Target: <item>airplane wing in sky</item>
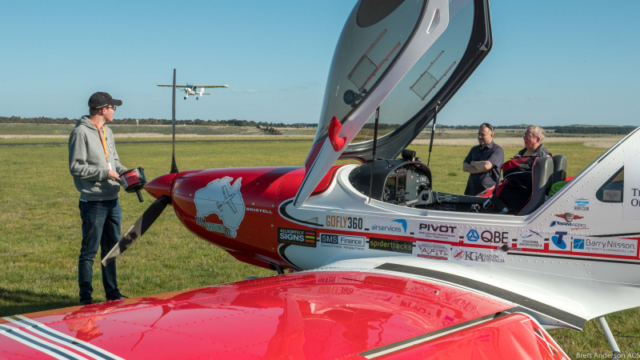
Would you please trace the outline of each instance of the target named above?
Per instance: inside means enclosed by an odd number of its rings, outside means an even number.
[[[202,88],[228,88],[228,85],[176,85],[177,88],[195,88],[193,87]],[[157,84],[158,87],[171,87],[174,85],[168,84]]]
[[[171,87],[174,85],[168,84],[169,85],[164,84],[157,84],[158,87]],[[176,85],[176,88],[187,88],[187,87],[191,88],[191,86],[183,85]]]
[[[228,88],[228,85],[192,85],[193,87],[202,88]]]

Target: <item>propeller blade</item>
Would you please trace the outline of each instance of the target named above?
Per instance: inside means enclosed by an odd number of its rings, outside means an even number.
[[[178,173],[179,171],[176,164],[175,157],[175,124],[176,118],[175,120],[175,116],[176,84],[176,69],[174,69],[173,76],[173,86],[172,109],[172,130],[173,134],[172,147],[172,161],[170,173]]]
[[[144,234],[160,215],[168,204],[172,201],[169,196],[163,195],[153,203],[149,207],[120,240],[102,260],[103,266],[107,266],[112,261],[116,259],[119,255],[125,251]]]

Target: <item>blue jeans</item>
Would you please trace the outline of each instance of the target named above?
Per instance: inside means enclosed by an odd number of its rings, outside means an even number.
[[[79,258],[78,275],[81,302],[91,300],[93,291],[92,282],[92,266],[100,244],[101,250],[101,260],[119,240],[121,228],[122,212],[119,202],[115,199],[107,201],[92,201],[88,202],[80,201],[79,205],[82,222],[82,245]],[[118,288],[116,277],[116,262],[115,260],[106,267],[102,266],[102,280],[107,300],[119,299],[121,295]]]

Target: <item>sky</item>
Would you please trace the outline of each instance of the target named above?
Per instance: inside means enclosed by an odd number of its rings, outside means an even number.
[[[87,100],[94,91],[106,91],[124,103],[116,112],[116,118],[171,118],[171,89],[155,87],[159,83],[170,84],[176,67],[178,83],[228,84],[229,89],[209,89],[214,94],[198,100],[177,98],[177,119],[242,119],[267,122],[316,123],[320,115],[326,81],[334,49],[342,28],[356,0],[273,0],[109,1],[0,1],[0,116],[77,118],[87,113]],[[497,125],[535,124],[543,126],[580,124],[603,125],[640,125],[640,21],[640,1],[549,0],[531,1],[495,0],[490,2],[494,47],[484,61],[438,116],[438,123],[449,125],[476,125],[485,121]]]

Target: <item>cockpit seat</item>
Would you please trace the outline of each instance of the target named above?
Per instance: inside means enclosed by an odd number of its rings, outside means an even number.
[[[562,181],[566,181],[567,167],[567,159],[565,155],[556,155],[552,157],[553,161],[553,169],[552,184]]]
[[[511,162],[503,164],[503,169],[504,179],[498,186],[492,197],[491,202],[495,211],[502,213],[507,213],[521,216],[529,214],[539,207],[545,200],[545,198],[552,184],[552,177],[554,173],[554,162],[552,158],[546,157],[539,157],[535,158],[527,158],[515,159]],[[516,166],[513,164],[521,164]]]
[[[555,174],[555,164],[554,159],[547,157],[538,157],[535,162],[532,171],[532,193],[529,201],[518,213],[519,216],[527,215],[536,210],[539,206],[543,204],[553,182],[553,177]],[[564,174],[566,179],[566,156],[564,162],[565,169]]]

